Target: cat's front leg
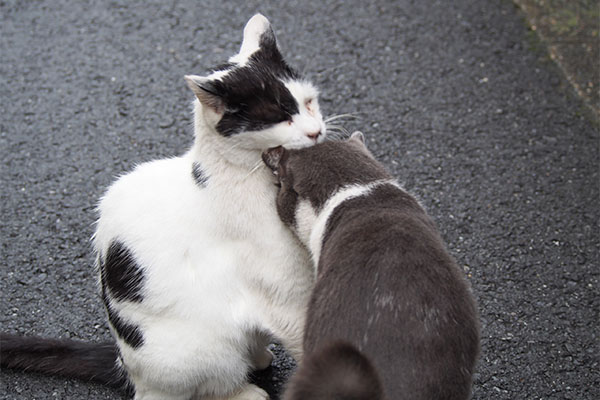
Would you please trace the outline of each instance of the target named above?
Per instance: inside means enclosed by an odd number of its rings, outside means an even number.
[[[248,384],[239,391],[232,395],[225,397],[202,397],[196,400],[269,400],[269,396],[264,390],[257,386],[253,384]]]
[[[263,347],[257,350],[252,356],[252,362],[254,369],[258,371],[266,369],[270,366],[274,356],[271,350],[267,347]]]
[[[254,329],[248,332],[247,337],[249,341],[248,343],[249,347],[249,354],[252,368],[257,371],[263,370],[269,367],[274,357],[274,355],[268,347],[274,340],[273,336],[270,331],[264,327]]]
[[[240,392],[232,397],[229,397],[228,400],[268,400],[269,396],[264,390],[253,384],[249,384]]]

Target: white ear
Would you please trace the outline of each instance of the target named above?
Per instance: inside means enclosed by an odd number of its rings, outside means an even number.
[[[232,57],[228,61],[240,64],[244,64],[253,53],[259,49],[261,36],[266,33],[272,33],[271,27],[268,19],[258,12],[248,21],[244,29],[243,40],[239,53]]]
[[[187,84],[194,93],[202,105],[219,115],[223,114],[225,110],[225,105],[223,101],[219,96],[212,80],[204,77],[193,75],[186,75],[185,78]]]

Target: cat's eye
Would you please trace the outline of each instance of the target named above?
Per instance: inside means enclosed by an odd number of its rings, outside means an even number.
[[[312,115],[314,115],[315,111],[314,105],[315,101],[315,99],[314,98],[310,98],[306,100],[305,101],[305,106],[308,112]]]

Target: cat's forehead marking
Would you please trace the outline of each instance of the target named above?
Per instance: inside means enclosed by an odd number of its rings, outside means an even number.
[[[318,90],[309,82],[302,80],[286,80],[282,82],[300,105],[309,99],[315,99],[318,95]]]

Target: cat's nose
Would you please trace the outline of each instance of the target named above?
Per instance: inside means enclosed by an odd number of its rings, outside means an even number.
[[[307,137],[312,140],[314,140],[316,141],[321,134],[321,131],[315,131],[317,132],[309,133],[308,132]]]

